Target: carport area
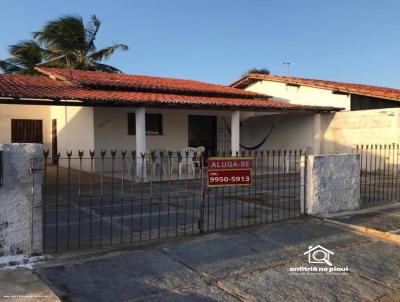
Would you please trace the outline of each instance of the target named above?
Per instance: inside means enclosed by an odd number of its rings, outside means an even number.
[[[273,224],[205,235],[206,236],[182,239],[122,250],[108,250],[86,253],[71,253],[62,255],[50,262],[35,268],[35,272],[65,301],[322,301],[394,301],[399,298],[400,282],[400,246],[394,242],[361,234],[330,222],[313,218],[304,218]],[[317,273],[313,272],[295,272],[293,268],[310,266],[305,251],[315,245],[321,245],[334,253],[330,259],[334,267],[348,267],[348,272]],[[315,264],[319,267],[323,267],[327,264]]]

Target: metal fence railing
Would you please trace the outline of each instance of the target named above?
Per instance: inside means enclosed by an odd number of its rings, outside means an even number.
[[[205,231],[215,231],[251,225],[262,224],[299,217],[304,210],[304,175],[302,171],[302,160],[304,160],[300,150],[273,150],[271,151],[246,152],[241,154],[243,156],[249,156],[253,158],[252,184],[248,186],[234,186],[211,188],[205,189],[204,212],[204,223]],[[223,152],[221,156],[227,156]]]
[[[4,185],[3,184],[3,151],[0,150],[0,186]]]
[[[360,154],[361,175],[360,186],[360,194],[363,205],[370,205],[386,203],[395,201],[399,199],[400,182],[399,173],[400,164],[399,159],[399,144],[393,144],[375,144],[357,145],[354,151]]]
[[[304,175],[302,171],[303,156],[300,151],[279,151],[248,152],[241,154],[253,158],[252,185],[244,186],[207,188],[207,159],[201,154],[182,154],[178,152],[162,152],[138,155],[134,152],[77,152],[68,152],[65,157],[50,158],[48,152],[44,152],[44,157],[34,159],[32,172],[40,171],[42,178],[43,244],[45,252],[55,252],[150,240],[229,229],[239,227],[296,218],[301,215],[304,205]],[[229,153],[219,153],[218,156],[227,157]]]

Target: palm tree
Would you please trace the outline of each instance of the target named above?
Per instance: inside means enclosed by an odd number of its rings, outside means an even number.
[[[245,76],[252,73],[264,74],[269,75],[270,73],[270,71],[266,68],[254,68],[250,69],[246,72],[241,75],[244,76]]]
[[[11,55],[11,57],[5,60],[0,60],[0,68],[3,72],[7,74],[11,73],[26,74],[36,74],[35,66],[43,61],[45,51],[36,41],[32,40],[26,40],[18,43],[9,47],[9,51]]]
[[[117,44],[97,50],[95,44],[95,40],[101,24],[100,20],[93,14],[90,21],[85,27],[82,17],[75,15],[61,17],[44,25],[40,31],[33,33],[34,40],[24,41],[10,47],[11,58],[4,60],[0,60],[0,68],[5,73],[10,73],[35,74],[34,66],[41,65],[55,67],[100,71],[109,72],[121,72],[118,68],[100,62],[109,57],[117,50],[127,50],[128,46],[124,44]]]

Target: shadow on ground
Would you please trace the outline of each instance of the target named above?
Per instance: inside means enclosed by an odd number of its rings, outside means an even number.
[[[110,251],[99,254],[81,256],[77,254],[58,257],[54,262],[36,268],[36,272],[51,286],[64,301],[241,301],[359,301],[374,300],[394,293],[400,282],[400,246],[369,238],[316,219],[296,219],[298,220],[237,230],[228,232],[209,234],[135,249],[120,251]],[[307,257],[302,253],[310,247],[319,244],[333,251],[331,260],[334,266],[348,266],[351,271],[347,274],[296,274],[290,271],[290,267],[308,266]]]

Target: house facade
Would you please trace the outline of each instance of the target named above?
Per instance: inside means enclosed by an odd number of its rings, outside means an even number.
[[[144,76],[115,74],[48,68],[38,68],[43,77],[0,75],[0,141],[5,143],[20,142],[41,142],[54,156],[60,153],[63,157],[69,151],[83,150],[88,154],[89,150],[118,150],[136,150],[139,154],[155,150],[171,150],[178,151],[184,148],[204,146],[209,156],[219,152],[236,152],[254,150],[299,149],[308,154],[350,152],[355,144],[397,142],[400,138],[400,113],[395,100],[400,94],[399,90],[358,86],[350,92],[350,85],[324,89],[314,83],[312,87],[298,84],[299,79],[282,82],[280,77],[260,75],[250,75],[237,81],[230,87],[188,80]],[[364,91],[370,105],[373,91],[376,99],[386,97],[384,107],[376,109],[349,111],[355,103],[355,89]],[[375,107],[382,103],[376,102]]]
[[[309,148],[309,152],[318,151],[315,146],[315,127],[304,128],[301,124],[303,120],[316,122],[318,114],[341,110],[337,107],[290,104],[273,99],[267,95],[230,87],[189,80],[172,79],[166,78],[49,68],[37,68],[44,75],[39,77],[6,75],[0,76],[0,111],[19,112],[9,115],[3,122],[0,140],[4,142],[41,142],[50,150],[53,157],[59,153],[65,157],[68,151],[86,151],[86,157],[91,149],[98,153],[102,150],[135,150],[139,156],[153,150],[171,150],[178,151],[184,148],[203,146],[209,156],[218,152],[237,152],[270,148]],[[261,126],[258,122],[261,116],[269,116],[272,120],[291,121],[300,126],[290,134],[301,139],[283,139],[283,143],[278,141],[273,145],[260,143],[269,133],[271,129],[259,130]]]
[[[300,78],[259,74],[249,74],[234,82],[231,86],[249,91],[266,94],[283,102],[306,105],[311,104],[325,106],[336,106],[344,109],[339,112],[318,114],[311,119],[306,116],[287,119],[282,119],[269,138],[269,146],[287,147],[293,141],[303,141],[306,146],[314,146],[312,154],[344,153],[353,151],[356,145],[369,144],[380,144],[397,143],[400,139],[400,121],[399,117],[400,109],[400,90],[390,88],[367,85]],[[275,122],[272,117],[265,116],[256,121],[248,121],[252,123],[256,122],[261,126],[256,129],[255,137],[266,130]],[[310,143],[308,133],[314,132],[313,144]],[[298,127],[303,128],[305,132],[298,132]],[[285,136],[285,140],[280,139]]]
[[[258,74],[251,73],[245,76],[231,84],[231,87],[243,89],[254,92],[267,94],[280,100],[295,104],[330,106],[335,106],[343,108],[347,111],[351,111],[375,109],[400,107],[400,90],[391,88],[359,84],[310,79],[293,77]]]

